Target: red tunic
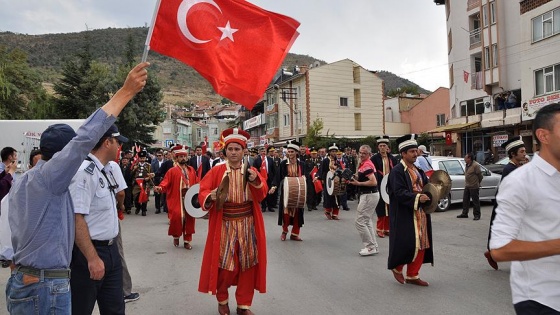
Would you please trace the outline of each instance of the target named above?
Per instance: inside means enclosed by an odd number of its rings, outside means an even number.
[[[187,179],[183,173],[182,168],[177,165],[170,169],[166,174],[159,186],[162,188],[162,192],[167,194],[167,203],[169,214],[170,223],[168,231],[168,235],[175,237],[179,237],[184,234],[195,234],[195,219],[184,210],[183,197],[181,190],[181,183],[185,187]],[[191,166],[187,166],[188,187],[190,187],[196,183],[196,172]]]
[[[202,261],[201,272],[198,291],[205,293],[216,294],[217,290],[221,236],[222,219],[223,211],[217,211],[213,202],[211,208],[204,210],[209,210],[209,222],[208,233]],[[253,171],[257,172],[258,178],[255,182],[256,187],[251,184],[246,184],[251,197],[253,206],[253,214],[258,254],[258,262],[255,268],[257,268],[255,279],[254,288],[262,293],[266,293],[266,268],[267,264],[266,243],[265,227],[260,205],[260,202],[266,197],[268,190],[266,182],[262,177],[256,168],[252,167]],[[203,208],[205,202],[212,190],[216,189],[220,184],[228,167],[227,163],[214,166],[204,177],[200,183],[199,201]]]

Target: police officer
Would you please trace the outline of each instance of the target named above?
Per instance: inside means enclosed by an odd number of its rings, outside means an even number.
[[[120,135],[116,126],[112,125],[99,141],[85,160],[72,180],[69,189],[74,204],[75,222],[75,243],[72,255],[71,268],[72,314],[92,314],[96,300],[101,314],[125,314],[123,295],[122,261],[115,240],[119,231],[115,194],[118,185],[112,173],[112,167],[108,162],[116,158],[119,146],[128,139]]]

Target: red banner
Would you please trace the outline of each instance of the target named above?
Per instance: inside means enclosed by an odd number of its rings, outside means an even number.
[[[452,140],[452,136],[451,132],[445,132],[445,137],[446,145],[451,145],[453,144]]]

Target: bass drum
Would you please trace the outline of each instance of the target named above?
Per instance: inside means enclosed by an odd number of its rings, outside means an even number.
[[[383,200],[386,204],[390,204],[390,200],[389,195],[387,189],[388,180],[389,174],[388,174],[383,177],[383,178],[380,185],[380,193]]]
[[[284,198],[283,202],[284,204],[284,208],[304,208],[306,201],[307,190],[306,179],[303,175],[302,177],[288,177],[284,178],[283,189]]]

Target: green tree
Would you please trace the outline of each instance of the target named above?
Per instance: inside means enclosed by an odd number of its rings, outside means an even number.
[[[62,72],[62,78],[54,84],[54,89],[57,95],[55,105],[58,118],[65,119],[70,119],[87,118],[94,110],[107,102],[110,97],[110,91],[112,79],[108,67],[94,61],[91,54],[88,34],[86,31],[86,42],[82,51],[74,58],[69,60],[64,64]]]
[[[324,127],[324,123],[321,118],[316,118],[309,127],[307,131],[307,134],[303,141],[304,144],[309,147],[318,146],[320,138],[321,133]]]
[[[10,50],[3,46],[0,46],[0,119],[30,119],[34,118],[38,111],[47,111],[51,110],[51,106],[45,90],[41,84],[40,77],[36,71],[29,66],[26,53],[18,48]]]
[[[418,86],[408,85],[410,86],[406,86],[391,90],[387,92],[387,96],[390,97],[394,97],[405,94],[416,95],[420,94],[419,88]]]
[[[129,146],[136,142],[147,144],[154,144],[153,134],[159,124],[165,119],[165,115],[161,115],[164,109],[161,103],[163,96],[161,88],[155,75],[149,75],[146,85],[143,90],[139,93],[129,102],[120,115],[117,124],[121,133],[130,139]],[[134,57],[134,50],[135,42],[131,34],[129,34],[125,52],[125,61],[124,65],[120,66],[116,78],[113,83],[113,88],[115,92],[122,85],[128,73],[136,64]]]

